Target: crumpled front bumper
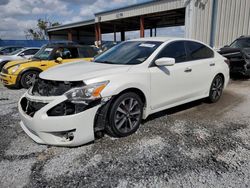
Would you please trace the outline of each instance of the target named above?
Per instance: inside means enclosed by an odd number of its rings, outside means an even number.
[[[66,146],[70,147],[77,146],[85,144],[94,140],[94,121],[96,113],[100,106],[100,104],[97,105],[77,114],[61,116],[48,116],[47,113],[50,109],[68,99],[64,96],[54,97],[37,97],[30,95],[26,92],[20,100],[18,104],[19,113],[21,118],[21,122],[20,124],[23,129],[27,134],[30,137],[36,142],[42,144],[54,145],[59,146]],[[35,113],[33,117],[27,115],[25,111],[21,108],[21,100],[25,97],[31,101],[41,102],[48,103]],[[65,139],[65,135],[69,133],[74,136],[72,140]]]

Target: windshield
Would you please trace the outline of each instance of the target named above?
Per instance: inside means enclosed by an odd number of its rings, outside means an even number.
[[[241,38],[243,39],[238,39],[233,42],[230,46],[230,47],[235,48],[250,48],[250,38]]]
[[[53,48],[45,47],[41,48],[33,57],[35,59],[48,60],[51,54],[52,54]]]
[[[129,42],[124,42],[114,47],[100,55],[101,56],[96,57],[94,61],[98,63],[119,64],[133,65],[142,63],[143,62],[162,44],[162,42],[148,41],[127,41]]]
[[[19,49],[15,51],[8,54],[9,55],[15,55],[21,52],[22,50],[23,52],[23,49]]]

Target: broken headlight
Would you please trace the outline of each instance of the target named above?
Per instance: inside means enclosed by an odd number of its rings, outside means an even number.
[[[66,96],[70,102],[78,104],[76,103],[79,103],[88,104],[88,100],[89,101],[95,100],[101,98],[100,92],[106,87],[109,82],[110,81],[103,81],[105,82],[101,82],[88,85],[82,87],[74,88],[65,93]]]

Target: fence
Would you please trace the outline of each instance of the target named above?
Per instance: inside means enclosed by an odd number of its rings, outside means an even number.
[[[0,47],[3,46],[15,46],[30,47],[40,47],[50,42],[47,40],[0,40]]]

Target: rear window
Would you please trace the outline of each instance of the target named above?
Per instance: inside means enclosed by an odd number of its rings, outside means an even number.
[[[89,47],[82,47],[78,49],[79,51],[79,56],[83,58],[93,57],[97,55],[97,50],[93,49],[95,48]]]
[[[194,60],[205,59],[214,57],[214,53],[211,49],[204,45],[200,43],[191,41],[186,41],[186,45],[188,60]]]

